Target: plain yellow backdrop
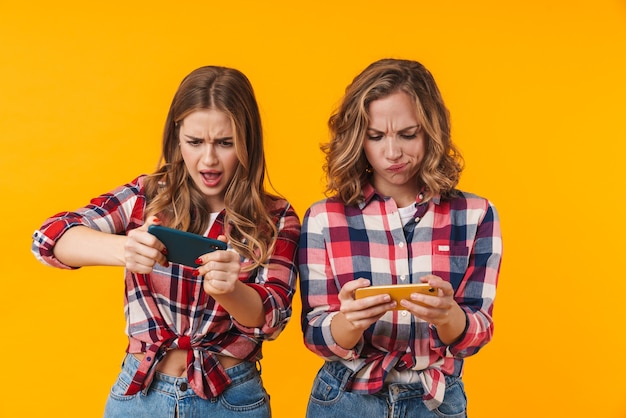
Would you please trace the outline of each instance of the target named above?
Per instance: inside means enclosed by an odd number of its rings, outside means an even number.
[[[264,121],[268,167],[273,184],[303,215],[309,204],[323,197],[322,156],[318,145],[327,140],[326,121],[350,80],[370,62],[385,56],[421,60],[434,73],[452,114],[453,136],[467,160],[460,188],[488,197],[500,209],[505,249],[495,313],[495,340],[466,362],[465,379],[471,417],[626,417],[625,247],[626,182],[622,173],[626,148],[626,3],[622,0],[571,1],[376,1],[356,0],[306,2],[206,1],[150,2],[0,1],[0,122],[1,270],[0,417],[99,417],[125,350],[122,270],[118,268],[86,268],[70,272],[41,266],[30,253],[31,234],[49,215],[82,206],[95,196],[156,167],[165,114],[179,82],[189,71],[206,64],[233,66],[246,73],[254,85]],[[303,417],[311,382],[321,362],[303,347],[299,326],[300,302],[296,298],[293,319],[279,339],[264,346],[263,377],[271,396],[275,418]]]

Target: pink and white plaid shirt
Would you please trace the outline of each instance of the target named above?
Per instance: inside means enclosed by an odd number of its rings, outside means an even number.
[[[302,304],[302,326],[306,347],[327,361],[339,361],[355,372],[346,390],[358,393],[374,393],[381,390],[391,369],[415,371],[427,392],[423,399],[429,408],[436,408],[442,401],[445,389],[445,375],[461,376],[464,357],[474,354],[491,340],[493,329],[492,312],[501,260],[502,246],[500,227],[497,212],[490,202],[477,196],[462,192],[450,199],[437,198],[425,203],[417,196],[415,215],[403,226],[395,200],[377,194],[370,184],[364,188],[364,203],[349,208],[336,199],[326,199],[311,206],[303,220],[299,252],[299,262]],[[428,274],[434,274],[451,283],[455,291],[455,299],[467,315],[467,328],[456,342],[448,346],[439,339],[436,328],[404,311],[389,311],[368,329],[354,349],[341,348],[334,340],[330,332],[330,322],[341,306],[337,294],[346,282],[360,278],[368,278],[372,285],[385,285],[419,283],[419,278]]]

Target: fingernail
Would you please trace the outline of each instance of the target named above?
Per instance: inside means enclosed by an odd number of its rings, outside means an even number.
[[[153,220],[153,223],[161,223],[161,220],[160,219],[155,217]]]
[[[203,262],[201,258],[200,257],[196,259],[195,262],[197,264],[202,264]]]
[[[192,273],[193,276],[198,276],[200,274],[198,270],[194,270]]]
[[[167,255],[168,253],[167,248],[163,248],[163,250],[161,252],[162,254]]]

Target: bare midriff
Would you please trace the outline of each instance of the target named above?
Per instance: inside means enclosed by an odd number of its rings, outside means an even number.
[[[165,357],[158,363],[156,370],[161,373],[172,376],[181,377],[186,375],[187,361],[187,350],[179,349],[172,349],[167,351]],[[242,360],[231,357],[215,354],[218,360],[224,369],[232,367],[242,362]],[[132,355],[140,362],[145,357],[145,353],[136,353]]]

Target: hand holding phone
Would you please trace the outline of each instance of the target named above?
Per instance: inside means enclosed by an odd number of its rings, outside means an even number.
[[[400,301],[404,299],[423,306],[427,306],[425,304],[411,300],[410,295],[413,293],[420,293],[433,296],[437,296],[437,289],[431,286],[427,283],[421,283],[417,284],[393,285],[381,285],[355,289],[355,299],[360,299],[365,297],[383,294],[389,294],[394,301],[396,301],[396,308],[393,310],[404,310],[407,309],[400,305]]]
[[[147,231],[157,237],[167,248],[167,259],[171,262],[185,265],[193,268],[197,266],[195,260],[200,256],[213,251],[220,250],[226,250],[227,246],[225,242],[209,238],[196,234],[158,225],[150,225]]]

